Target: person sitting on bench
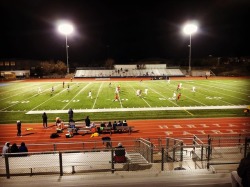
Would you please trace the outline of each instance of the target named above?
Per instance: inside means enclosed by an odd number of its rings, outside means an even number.
[[[126,156],[126,152],[125,149],[122,145],[122,143],[118,143],[118,145],[115,149],[115,151],[114,162],[119,163],[125,163],[126,161],[127,160],[125,154]]]
[[[63,127],[64,129],[63,125],[63,121],[58,117],[56,117],[56,122],[57,130],[62,131]]]

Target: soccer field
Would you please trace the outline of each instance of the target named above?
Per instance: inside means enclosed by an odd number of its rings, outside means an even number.
[[[46,111],[50,121],[54,121],[55,117],[59,116],[67,122],[67,113],[69,108],[73,108],[75,120],[80,120],[89,115],[92,120],[96,120],[139,119],[181,118],[210,117],[216,117],[231,116],[233,117],[244,116],[243,109],[250,105],[250,79],[231,79],[172,79],[169,84],[166,80],[121,81],[85,81],[81,80],[65,81],[63,89],[63,80],[59,80],[51,82],[39,80],[40,81],[21,81],[5,82],[0,84],[1,103],[0,108],[1,116],[0,123],[15,123],[16,119],[25,122],[40,122],[42,113]],[[115,100],[115,89],[120,85],[120,90],[118,94],[118,100]],[[181,93],[179,100],[174,97],[174,92],[177,96]],[[141,90],[141,96],[136,95],[137,90]],[[177,85],[181,83],[181,88],[177,91]],[[88,97],[91,90],[92,98]],[[146,88],[149,91],[145,93]],[[52,93],[52,86],[54,90]]]

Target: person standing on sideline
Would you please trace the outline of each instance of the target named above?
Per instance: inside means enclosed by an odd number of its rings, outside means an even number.
[[[70,108],[68,112],[69,122],[73,120],[73,110]]]
[[[47,114],[44,112],[42,116],[43,122],[43,127],[46,128],[47,128]]]
[[[19,119],[17,122],[17,136],[21,136],[21,121]]]
[[[90,127],[90,120],[88,115],[85,119],[85,123],[86,127]]]
[[[63,87],[64,89],[65,82],[63,80]]]

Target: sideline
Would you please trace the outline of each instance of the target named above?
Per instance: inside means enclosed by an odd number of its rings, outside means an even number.
[[[135,111],[151,111],[176,110],[203,110],[222,109],[243,109],[247,107],[247,105],[235,105],[233,106],[203,106],[185,107],[160,107],[142,108],[108,108],[110,109],[105,108],[101,109],[74,109],[74,113],[93,112],[116,112]],[[47,110],[46,113],[66,113],[69,111],[67,110]],[[30,111],[25,114],[40,114],[45,111],[43,110],[39,110],[35,111]]]

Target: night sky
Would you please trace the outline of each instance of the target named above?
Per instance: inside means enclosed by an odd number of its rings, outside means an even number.
[[[65,46],[65,36],[60,34],[57,30],[58,21],[66,20],[72,22],[75,28],[75,32],[68,36],[69,54],[69,61],[74,62],[87,63],[104,60],[109,57],[114,58],[117,63],[122,62],[130,62],[142,59],[163,58],[171,59],[176,58],[184,58],[188,56],[188,52],[189,36],[183,34],[182,29],[184,24],[188,21],[197,21],[199,29],[198,32],[192,36],[192,57],[206,57],[210,55],[217,57],[230,56],[250,56],[250,1],[246,0],[162,0],[68,0],[1,0],[0,5],[1,9],[0,13],[1,19],[0,59],[28,59],[45,60],[52,59],[65,61],[66,57]]]

